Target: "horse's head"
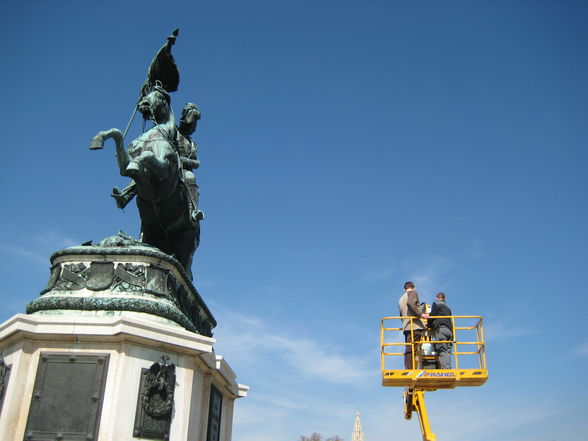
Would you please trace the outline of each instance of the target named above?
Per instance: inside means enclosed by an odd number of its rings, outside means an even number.
[[[156,87],[142,97],[139,101],[137,105],[138,110],[142,113],[144,119],[154,120],[157,124],[164,123],[169,119],[170,113],[170,98],[168,93],[162,88]]]

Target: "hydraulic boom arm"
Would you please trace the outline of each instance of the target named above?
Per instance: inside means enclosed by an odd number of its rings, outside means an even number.
[[[404,410],[406,419],[412,419],[412,412],[416,411],[419,417],[419,421],[424,441],[436,441],[436,435],[431,431],[424,398],[424,391],[406,388],[404,396],[405,400]]]

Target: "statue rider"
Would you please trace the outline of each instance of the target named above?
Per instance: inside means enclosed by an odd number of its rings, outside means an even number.
[[[195,103],[187,103],[182,110],[182,115],[179,122],[176,140],[182,167],[182,176],[183,182],[188,192],[188,198],[191,204],[190,211],[191,216],[194,221],[203,219],[203,213],[198,207],[199,188],[196,182],[195,175],[192,170],[199,168],[200,163],[197,156],[197,145],[191,138],[192,133],[196,131],[197,121],[201,118],[201,114]]]

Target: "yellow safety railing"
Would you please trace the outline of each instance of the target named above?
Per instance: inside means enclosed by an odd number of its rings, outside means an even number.
[[[395,316],[382,318],[380,328],[381,362],[382,373],[390,369],[386,369],[386,361],[394,357],[403,356],[407,346],[412,346],[412,365],[416,366],[415,362],[419,357],[421,345],[427,343],[452,343],[453,363],[453,369],[481,369],[486,370],[486,361],[485,342],[483,326],[483,320],[481,316],[435,316],[434,319],[447,318],[451,319],[454,331],[453,340],[449,341],[433,341],[429,338],[420,341],[414,342],[414,333],[410,343],[406,343],[403,332],[402,319],[411,321],[410,329],[412,334],[412,321],[422,321],[416,317],[406,317]],[[391,352],[391,348],[402,348],[404,352]],[[399,327],[392,326],[392,321],[399,323]],[[468,357],[468,362],[464,363],[464,357]],[[470,338],[465,340],[460,340],[460,337]],[[401,369],[405,369],[403,363]],[[473,357],[473,365],[471,360]]]

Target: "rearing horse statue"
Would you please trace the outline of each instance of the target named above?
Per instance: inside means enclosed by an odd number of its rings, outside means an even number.
[[[138,102],[138,110],[155,124],[152,128],[130,143],[129,147],[125,150],[122,131],[115,129],[100,132],[93,138],[90,149],[102,149],[105,141],[112,138],[115,142],[118,165],[121,175],[132,178],[136,182],[137,204],[141,219],[141,241],[154,246],[164,252],[175,257],[182,265],[192,279],[191,265],[194,253],[199,243],[200,229],[199,220],[190,214],[190,197],[182,178],[181,162],[177,145],[177,130],[172,112],[168,93],[162,87],[155,87]]]

